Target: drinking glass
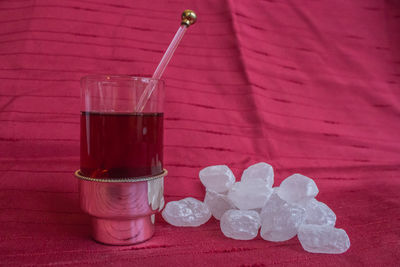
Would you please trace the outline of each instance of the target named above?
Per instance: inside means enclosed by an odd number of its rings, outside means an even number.
[[[105,244],[122,245],[134,244],[148,239],[154,234],[154,227],[155,213],[161,210],[164,204],[163,191],[163,177],[168,173],[163,168],[163,118],[164,84],[163,80],[155,80],[150,78],[119,75],[90,75],[81,79],[80,169],[74,173],[79,180],[80,203],[83,210],[91,216],[92,222],[92,235],[94,239]],[[139,113],[137,105],[141,96],[149,84],[155,87],[144,108]]]

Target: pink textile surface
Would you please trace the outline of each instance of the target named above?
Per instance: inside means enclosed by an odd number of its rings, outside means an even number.
[[[1,0],[0,8],[0,265],[9,266],[71,265],[188,266],[261,266],[277,265],[298,266],[394,266],[400,263],[400,5],[396,0],[317,1],[313,0],[198,1],[24,0]],[[175,228],[157,217],[155,236],[147,242],[132,246],[105,246],[90,239],[89,219],[79,208],[77,182],[72,173],[79,168],[79,78],[90,73],[139,74],[152,73],[178,27],[180,13],[187,8],[195,9],[198,15],[198,23],[189,29],[163,76],[166,82],[164,166],[170,171],[165,183],[166,202],[190,196],[203,200],[204,190],[198,178],[198,171],[209,165],[228,164],[239,180],[242,170],[254,163],[264,160],[275,167],[275,185],[294,172],[314,178],[321,192],[316,198],[331,207],[337,215],[337,227],[345,229],[350,237],[351,248],[343,255],[310,254],[304,251],[296,237],[288,241],[276,243],[264,241],[259,237],[250,241],[236,241],[223,236],[215,218],[198,228]]]

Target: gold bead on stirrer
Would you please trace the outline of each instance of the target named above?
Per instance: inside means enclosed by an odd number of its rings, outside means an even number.
[[[181,25],[184,25],[188,27],[196,22],[197,18],[197,16],[194,11],[188,9],[183,12],[181,17],[182,17]]]

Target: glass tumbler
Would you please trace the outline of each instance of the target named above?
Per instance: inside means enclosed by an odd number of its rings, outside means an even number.
[[[155,213],[163,208],[164,203],[163,192],[163,178],[167,172],[163,167],[163,118],[164,84],[163,80],[155,80],[150,78],[118,75],[90,75],[81,78],[80,165],[80,169],[75,174],[79,179],[80,202],[82,209],[91,216],[92,224],[92,235],[95,240],[106,244],[123,245],[133,244],[147,240],[153,235]],[[154,89],[143,109],[138,107],[139,99],[151,85]]]

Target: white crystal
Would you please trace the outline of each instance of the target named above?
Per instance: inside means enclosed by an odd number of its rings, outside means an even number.
[[[258,213],[254,211],[246,210],[229,210],[224,213],[221,219],[220,224],[221,229],[224,235],[230,238],[241,240],[251,240],[257,236],[261,221]]]
[[[221,194],[207,189],[205,197],[204,202],[209,208],[213,216],[218,220],[220,220],[222,216],[226,211],[231,209],[235,209],[234,205],[229,200],[225,194]]]
[[[253,209],[251,210],[258,212],[256,213],[260,214],[262,209],[260,208],[255,208],[257,209]]]
[[[241,179],[242,182],[251,179],[261,179],[265,181],[269,187],[273,187],[272,186],[274,182],[274,176],[273,167],[267,163],[261,162],[248,167],[243,173]]]
[[[261,232],[261,237],[266,240],[271,241],[283,241],[288,240],[294,237],[297,233],[299,226],[303,223],[305,215],[305,211],[302,207],[288,203],[280,198],[277,193],[273,193],[270,198],[266,204],[263,208],[260,216],[262,221]]]
[[[281,183],[277,192],[280,197],[284,200],[290,203],[294,203],[308,199],[314,198],[318,193],[319,191],[315,183],[312,179],[307,177],[300,174],[293,174],[287,178]]]
[[[334,212],[325,204],[313,198],[309,201],[307,201],[305,206],[306,214],[304,224],[330,225],[334,227],[336,220],[336,216]]]
[[[241,182],[236,182],[231,188],[228,193],[228,199],[238,208],[242,210],[247,210],[261,208],[263,207],[269,198],[272,193],[272,188],[268,186],[266,182],[260,179],[251,179]]]
[[[299,229],[298,238],[302,246],[306,251],[314,253],[321,253],[338,254],[343,253],[349,249],[350,245],[350,241],[348,236],[346,232],[342,229],[338,229],[328,225],[321,225],[303,224]]]
[[[234,175],[227,165],[217,165],[215,166],[210,166],[205,168],[200,171],[199,176],[202,183],[208,190],[211,190],[216,192],[221,193],[227,192],[234,183],[235,179]]]
[[[172,201],[168,203],[162,213],[162,217],[169,223],[175,226],[179,226],[196,227],[201,225],[207,222],[211,218],[211,213],[207,205],[200,201],[193,198],[189,197],[178,201]]]

